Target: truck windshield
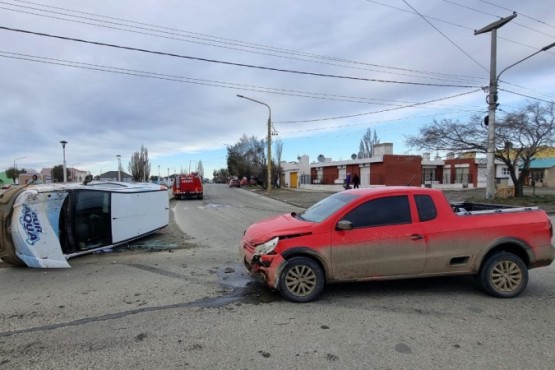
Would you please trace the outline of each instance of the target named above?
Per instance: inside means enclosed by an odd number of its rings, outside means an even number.
[[[315,204],[299,215],[299,219],[312,222],[321,222],[349,203],[354,199],[359,196],[352,194],[337,193],[326,198],[322,200]]]

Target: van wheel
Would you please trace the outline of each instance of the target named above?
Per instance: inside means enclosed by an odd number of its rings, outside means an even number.
[[[9,254],[2,257],[0,259],[8,264],[15,266],[27,266],[13,253],[9,253]]]
[[[495,297],[504,298],[510,298],[515,297],[522,293],[526,287],[528,282],[528,270],[521,258],[511,253],[502,252],[493,255],[488,258],[483,265],[479,274],[479,282],[483,290],[487,293]]]
[[[279,290],[283,297],[291,301],[299,303],[303,303],[311,301],[317,298],[322,292],[324,285],[324,275],[322,269],[317,263],[310,259],[305,257],[292,257],[287,263],[280,276],[279,286]]]

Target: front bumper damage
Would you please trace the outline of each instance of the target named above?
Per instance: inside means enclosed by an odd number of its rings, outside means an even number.
[[[251,276],[258,280],[260,282],[265,284],[274,289],[278,289],[279,280],[279,276],[283,268],[287,262],[280,254],[261,255],[255,254],[250,257],[245,254],[244,261],[245,265]]]

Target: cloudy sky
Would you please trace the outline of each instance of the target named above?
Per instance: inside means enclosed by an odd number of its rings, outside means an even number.
[[[359,142],[368,128],[376,131],[381,142],[393,142],[396,154],[421,154],[418,149],[405,147],[405,136],[417,134],[419,127],[436,119],[466,119],[475,114],[487,114],[486,93],[480,88],[489,84],[491,34],[474,35],[474,31],[516,11],[517,17],[497,31],[497,72],[555,42],[555,8],[552,1],[540,0],[343,0],[283,1],[261,0],[94,0],[0,1],[0,125],[2,133],[0,148],[0,171],[13,166],[37,170],[63,163],[61,140],[66,140],[66,164],[95,174],[116,169],[118,153],[126,170],[130,157],[143,145],[148,149],[153,175],[187,171],[201,160],[207,177],[211,177],[213,170],[226,167],[226,145],[234,145],[243,135],[267,138],[268,107],[236,96],[242,95],[270,105],[275,137],[283,143],[282,160],[292,161],[304,153],[315,161],[319,153],[338,161],[358,152]],[[523,105],[528,99],[555,100],[555,47],[508,69],[501,77],[499,99],[501,109],[509,111]]]

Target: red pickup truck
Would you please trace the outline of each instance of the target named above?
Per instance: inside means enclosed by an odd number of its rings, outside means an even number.
[[[318,298],[326,283],[354,281],[399,279],[453,275],[476,275],[479,285],[491,296],[507,298],[518,296],[527,286],[529,269],[550,265],[554,258],[554,249],[551,243],[553,227],[546,213],[536,207],[515,208],[473,203],[450,204],[441,191],[434,189],[411,187],[381,187],[347,190],[330,196],[299,214],[294,213],[278,216],[255,223],[244,232],[240,247],[244,263],[253,276],[280,292],[285,298],[295,302],[307,302]]]

